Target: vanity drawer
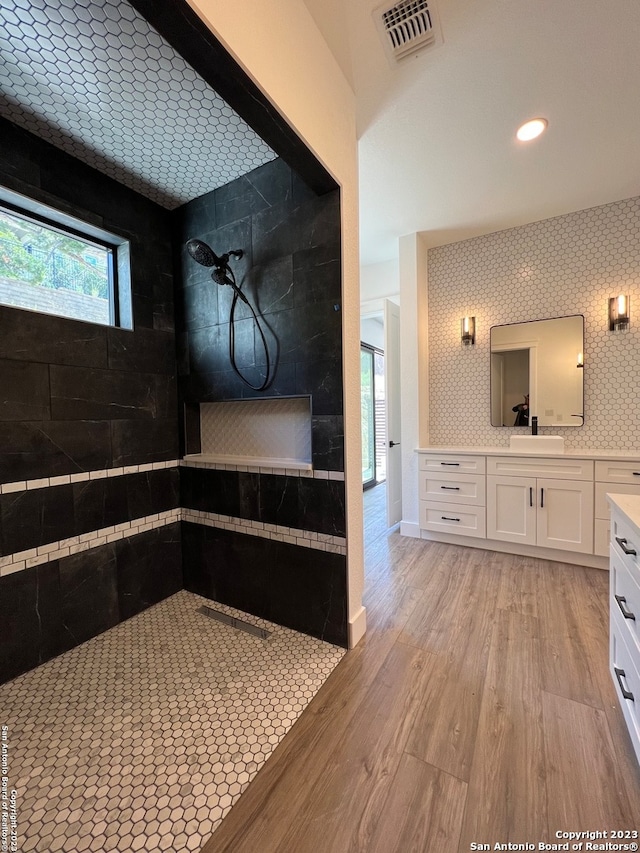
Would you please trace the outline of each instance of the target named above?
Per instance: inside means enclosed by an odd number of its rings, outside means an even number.
[[[458,505],[428,501],[420,501],[420,528],[436,532],[454,533],[460,535],[485,538],[486,532],[486,521],[485,508],[466,505]]]
[[[637,657],[626,639],[625,627],[620,624],[619,614],[614,611],[611,620],[610,667],[615,689],[625,720],[638,761],[640,761],[640,680]]]
[[[427,473],[421,472],[419,476],[419,496],[421,500],[481,506],[485,506],[485,477],[481,475],[448,474],[439,472]]]
[[[420,454],[419,461],[419,470],[430,472],[470,474],[484,474],[486,469],[486,461],[484,456],[480,456],[428,453],[430,454]]]
[[[606,494],[629,494],[640,495],[640,482],[632,484],[595,482],[595,517],[602,519],[609,518],[611,510],[610,506],[606,498]]]
[[[617,614],[619,623],[627,633],[629,646],[632,651],[635,647],[638,662],[640,659],[640,578],[634,577],[619,557],[613,545],[611,551],[610,574],[610,605],[612,614]],[[640,694],[637,699],[640,703]]]
[[[502,457],[487,457],[487,473],[491,475],[500,475],[530,477],[542,477],[554,479],[564,479],[593,481],[594,465],[593,460],[574,459],[565,456],[551,457],[527,457],[506,456]]]
[[[635,484],[640,486],[640,462],[612,461],[596,461],[595,466],[595,477],[596,481],[603,481],[617,483]],[[614,492],[611,488],[609,491]]]
[[[612,514],[611,547],[611,551],[612,557],[615,556],[621,561],[631,574],[640,584],[640,543],[638,535],[635,533],[634,528],[616,513]]]

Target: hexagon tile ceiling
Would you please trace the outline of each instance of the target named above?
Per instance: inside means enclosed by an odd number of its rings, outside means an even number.
[[[0,0],[0,58],[0,115],[167,208],[172,209],[239,177],[278,156],[129,4],[120,0],[84,0]]]

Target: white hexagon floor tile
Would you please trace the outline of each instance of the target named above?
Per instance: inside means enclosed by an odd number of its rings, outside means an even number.
[[[122,624],[0,687],[0,735],[6,748],[8,790],[15,789],[18,847],[24,853],[72,853],[199,850],[345,653],[343,649],[183,591]],[[272,633],[265,639],[214,620],[197,611],[203,604]]]

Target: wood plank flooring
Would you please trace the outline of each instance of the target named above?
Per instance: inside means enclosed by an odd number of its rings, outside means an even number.
[[[395,529],[387,532],[384,520],[384,486],[365,493],[365,527],[367,636],[346,656],[205,846],[201,853],[468,853],[472,843],[485,844],[557,842],[557,830],[640,830],[640,772],[622,720],[608,670],[608,573],[598,570],[405,538]]]

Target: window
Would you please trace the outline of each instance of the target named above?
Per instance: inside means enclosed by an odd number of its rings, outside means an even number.
[[[121,299],[123,283],[128,285],[128,244],[121,239],[50,209],[46,209],[47,217],[40,215],[44,208],[23,198],[24,207],[14,206],[6,201],[0,208],[0,304],[106,325],[131,327],[130,298]]]
[[[386,476],[386,434],[385,411],[384,354],[366,344],[361,344],[361,420],[362,442],[362,477],[363,487],[367,488],[385,480]]]

